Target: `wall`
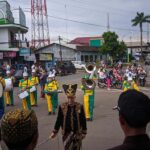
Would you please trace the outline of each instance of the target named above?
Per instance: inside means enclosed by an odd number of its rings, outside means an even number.
[[[5,48],[9,48],[9,43],[1,44],[1,43],[5,42],[9,42],[9,36],[8,29],[4,28],[0,28],[0,46],[1,48],[0,49]]]

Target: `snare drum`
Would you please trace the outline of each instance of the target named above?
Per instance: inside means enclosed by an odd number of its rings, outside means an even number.
[[[36,90],[36,87],[34,86],[33,85],[31,89],[30,87],[30,93],[33,92],[37,91]]]
[[[7,78],[9,79],[5,79],[5,91],[11,91],[13,88],[13,83],[11,78]]]
[[[23,99],[29,96],[29,95],[27,91],[23,91],[25,92],[22,92],[18,95],[20,99]]]

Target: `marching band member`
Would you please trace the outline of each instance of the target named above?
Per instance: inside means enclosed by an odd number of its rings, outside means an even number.
[[[57,108],[58,106],[58,92],[55,92],[53,96],[54,100],[54,107]],[[59,89],[59,84],[55,77],[55,76],[54,74],[53,81],[54,89],[57,90]]]
[[[19,86],[21,92],[28,91],[29,93],[29,87],[30,87],[29,83],[28,74],[29,73],[25,72],[23,74],[23,78],[21,81],[20,79]],[[26,96],[28,97],[22,99],[22,103],[23,109],[31,109],[30,96]]]
[[[39,83],[39,80],[37,76],[36,78],[36,72],[33,68],[32,73],[32,75],[29,79],[29,84],[32,89],[34,86],[35,90],[31,92],[30,90],[30,96],[31,106],[37,106],[37,91],[36,87]]]
[[[13,84],[15,80],[13,76],[11,76],[11,73],[8,69],[6,72],[7,77],[5,79],[5,83],[10,85],[8,85],[9,87],[8,88],[10,89],[6,89],[5,87],[5,93],[6,105],[9,106],[11,105],[12,107],[14,105],[14,101],[13,88]]]
[[[0,106],[1,114],[0,115],[2,116],[4,114],[5,108],[4,96],[4,92],[3,92],[1,97],[0,98]],[[4,81],[2,70],[0,70],[0,82],[2,85],[4,90],[5,84],[5,79]]]
[[[55,92],[57,89],[55,82],[53,79],[54,78],[54,74],[52,74],[50,73],[48,77],[48,80],[46,84],[45,85],[45,90],[44,88],[45,96],[45,97],[47,101],[48,110],[48,114],[51,115],[52,113],[55,114],[55,110],[56,108],[54,100],[55,101],[54,97],[55,93]]]
[[[84,107],[86,119],[87,121],[91,121],[93,120],[93,116],[94,102],[94,90],[96,85],[94,81],[90,79],[88,79],[82,78],[82,79],[81,83],[82,81],[81,89],[83,90],[84,94]],[[87,85],[88,83],[89,85],[89,86]],[[90,86],[92,87],[89,87]]]
[[[59,106],[59,109],[57,119],[55,124],[54,129],[50,136],[51,139],[55,138],[61,126],[62,130],[62,137],[64,148],[64,150],[80,150],[82,145],[82,141],[85,137],[87,132],[86,120],[84,110],[83,105],[77,102],[75,102],[75,95],[77,88],[77,84],[73,85],[63,85],[63,87],[64,91],[67,96],[67,102],[64,103]]]

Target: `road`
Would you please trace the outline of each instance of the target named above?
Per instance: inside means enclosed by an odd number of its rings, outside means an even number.
[[[110,89],[112,90],[108,91],[105,89],[99,89],[98,87],[96,88],[95,97],[94,119],[93,122],[87,122],[88,132],[87,136],[83,143],[83,147],[82,150],[104,150],[111,147],[119,144],[122,143],[124,136],[122,131],[119,125],[118,118],[118,112],[111,109],[117,104],[117,101],[119,96],[122,91],[120,90]],[[47,112],[47,107],[46,100],[42,99],[38,99],[38,107],[33,108],[37,114],[39,126],[39,135],[38,144],[39,146],[35,149],[40,150],[51,150],[49,149],[58,150],[63,150],[62,146],[61,133],[61,131],[59,134],[54,140],[46,142],[47,143],[41,144],[42,142],[46,140],[53,129],[55,123],[56,117],[56,115],[49,116]],[[61,85],[64,83],[78,83],[78,88],[76,97],[76,101],[83,103],[83,94],[81,90],[80,89],[80,81],[83,74],[84,73],[78,73],[74,75],[70,75],[63,77],[57,77],[57,78]],[[21,102],[22,101],[18,100],[17,93],[18,88],[15,88],[15,106],[13,107],[7,107],[6,110],[7,111],[11,109],[17,108],[21,107]],[[66,101],[66,97],[63,93],[59,95],[59,103],[65,102]],[[143,92],[150,96],[150,91],[148,87],[142,89]],[[149,131],[150,126],[147,130]]]

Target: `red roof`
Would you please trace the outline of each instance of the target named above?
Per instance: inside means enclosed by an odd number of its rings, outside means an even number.
[[[70,42],[70,44],[74,44],[86,46],[89,46],[90,40],[94,39],[98,39],[103,37],[79,37],[77,38],[76,38]]]

